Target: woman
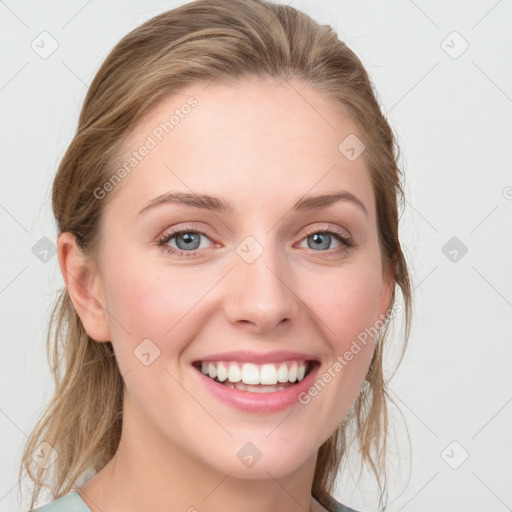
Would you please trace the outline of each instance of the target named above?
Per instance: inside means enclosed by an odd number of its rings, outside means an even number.
[[[55,500],[40,511],[224,510],[248,508],[253,511],[352,510],[333,499],[334,482],[352,433],[360,444],[362,458],[385,483],[386,391],[381,362],[390,313],[399,287],[405,303],[408,337],[411,295],[407,266],[398,240],[398,196],[402,195],[394,135],[378,107],[367,73],[357,57],[328,26],[321,26],[296,9],[255,0],[198,0],[155,17],[125,36],[108,56],[91,84],[80,116],[78,130],[59,167],[53,186],[53,210],[59,226],[58,257],[65,284],[52,316],[53,364],[57,384],[54,398],[27,443],[22,466],[35,483],[32,508],[43,484],[49,485]]]

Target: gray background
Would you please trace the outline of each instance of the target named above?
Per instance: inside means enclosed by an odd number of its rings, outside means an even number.
[[[332,26],[361,59],[372,76],[382,107],[397,135],[402,152],[401,165],[405,171],[407,200],[400,229],[412,272],[415,301],[414,323],[406,357],[391,382],[391,393],[404,417],[392,410],[396,445],[389,460],[396,465],[390,480],[390,511],[512,511],[512,439],[511,333],[512,329],[512,175],[510,166],[512,149],[512,27],[512,4],[511,0],[462,2],[395,0],[385,2],[292,0],[291,5]],[[104,58],[121,37],[147,19],[185,2],[71,1],[31,2],[0,1],[1,188],[0,193],[1,264],[0,283],[1,321],[0,452],[0,511],[28,510],[27,502],[18,502],[17,471],[22,445],[54,389],[45,355],[45,337],[51,307],[63,282],[56,257],[50,250],[57,237],[50,206],[51,179],[73,134],[87,87]],[[364,474],[359,481],[351,468],[341,475],[336,498],[360,510],[376,511],[374,482]]]

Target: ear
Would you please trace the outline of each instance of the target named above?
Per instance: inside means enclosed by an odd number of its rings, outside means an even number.
[[[101,277],[92,261],[86,258],[78,246],[74,233],[64,232],[59,235],[57,242],[57,251],[60,268],[69,294],[75,309],[81,320],[85,330],[92,339],[102,342],[111,340],[108,324],[108,314],[106,310]]]
[[[379,300],[378,312],[381,318],[387,315],[392,302],[395,287],[394,274],[393,270],[390,265],[384,269],[383,268],[381,289],[380,293]]]

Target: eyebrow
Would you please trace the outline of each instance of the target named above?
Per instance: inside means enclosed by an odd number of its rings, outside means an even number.
[[[204,194],[200,194],[176,192],[168,192],[150,200],[139,212],[139,215],[151,209],[163,204],[176,204],[219,212],[224,212],[235,213],[235,207],[228,202],[220,198]],[[305,196],[298,200],[291,208],[292,211],[311,211],[326,208],[340,201],[347,201],[358,206],[368,217],[368,212],[363,202],[353,194],[347,191],[341,191],[336,193],[313,196]]]

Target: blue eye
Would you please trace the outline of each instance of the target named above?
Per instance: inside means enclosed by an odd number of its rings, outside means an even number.
[[[308,247],[319,253],[318,249],[324,248],[328,249],[331,244],[333,238],[342,244],[341,250],[343,250],[353,246],[354,244],[351,238],[347,236],[335,229],[329,227],[321,230],[317,229],[313,230],[309,233],[307,233],[305,239],[313,239],[312,243],[308,243]],[[340,250],[339,248],[332,252],[336,252]],[[325,252],[324,250],[319,252]]]
[[[178,245],[178,249],[190,249],[194,250],[199,248],[200,242],[200,237],[203,236],[202,234],[193,232],[184,232],[175,236],[172,238],[176,238],[176,244]],[[183,247],[179,247],[180,241],[183,243]]]
[[[180,256],[187,256],[185,257],[194,256],[194,254],[188,254],[206,247],[200,247],[201,241],[201,237],[209,237],[204,233],[189,229],[185,229],[165,234],[159,241],[158,245],[163,248],[167,252]],[[167,244],[175,238],[176,248]]]
[[[194,257],[198,256],[197,251],[207,248],[212,246],[207,244],[206,247],[200,247],[202,236],[211,241],[210,237],[205,233],[189,228],[179,230],[175,230],[166,233],[158,240],[158,246],[168,253],[181,257]],[[330,254],[336,254],[349,248],[355,245],[352,239],[342,232],[330,227],[322,229],[317,228],[312,230],[303,237],[302,240],[308,240],[308,247],[315,252],[326,252]],[[342,246],[331,250],[321,250],[324,249],[329,249],[333,238],[339,242]],[[169,245],[172,240],[175,240],[176,247]],[[312,240],[311,244],[308,239]]]

